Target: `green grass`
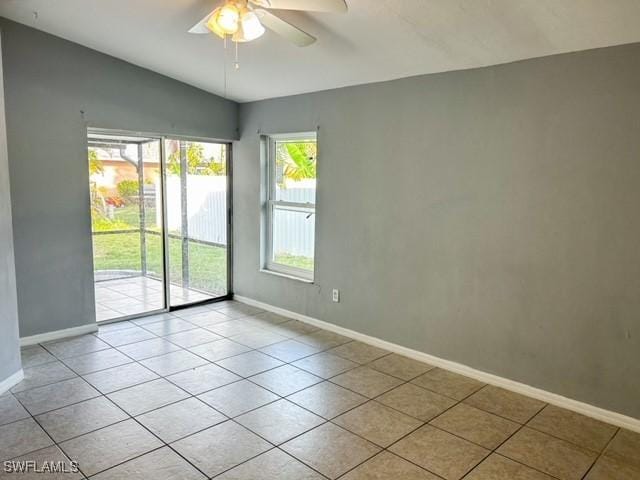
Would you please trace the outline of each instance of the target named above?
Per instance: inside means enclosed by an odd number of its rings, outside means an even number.
[[[189,273],[190,287],[215,294],[226,293],[227,283],[227,248],[200,244],[190,240],[189,245]],[[94,235],[94,267],[96,271],[105,270],[126,270],[141,271],[140,238],[139,232],[134,233]],[[159,235],[147,234],[146,239],[147,249],[147,270],[150,275],[160,277],[162,272],[162,241]],[[182,248],[180,239],[170,238],[169,242],[170,282],[182,285]]]
[[[140,212],[138,204],[131,203],[122,207],[114,209],[114,219],[112,220],[96,215],[92,215],[93,231],[123,230],[128,229],[138,228],[140,223]],[[155,207],[146,206],[145,210],[146,226],[151,229],[156,229],[156,211]]]
[[[189,285],[194,288],[215,294],[226,293],[227,283],[227,248],[205,245],[189,241]],[[139,231],[130,233],[94,235],[94,267],[96,271],[105,270],[126,270],[141,271],[140,238]],[[137,204],[130,204],[123,207],[115,209],[113,221],[93,215],[93,231],[105,231],[135,229],[139,228],[139,209]],[[147,273],[158,278],[162,276],[162,243],[160,235],[146,234],[147,249]],[[170,238],[169,245],[170,279],[172,283],[182,285],[182,248],[180,239]],[[275,257],[275,261],[280,264],[312,271],[314,267],[314,258],[278,253]],[[147,226],[148,230],[155,230],[155,208],[146,207]]]
[[[310,257],[302,256],[296,256],[284,253],[275,253],[275,262],[280,264],[303,269],[313,271],[314,267],[314,259]]]

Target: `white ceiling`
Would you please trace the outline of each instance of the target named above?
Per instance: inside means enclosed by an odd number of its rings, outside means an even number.
[[[430,73],[471,68],[560,53],[640,41],[640,0],[347,0],[350,12],[344,15],[282,12],[282,16],[319,38],[317,43],[307,48],[295,47],[270,32],[258,40],[240,46],[240,70],[233,70],[233,49],[226,50],[226,86],[223,42],[215,36],[187,34],[187,30],[217,4],[220,0],[0,0],[0,15],[114,56],[220,95],[242,102]]]

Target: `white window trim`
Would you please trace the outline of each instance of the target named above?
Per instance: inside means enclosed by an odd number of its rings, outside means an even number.
[[[265,174],[263,181],[265,193],[263,203],[263,256],[260,271],[266,273],[273,273],[285,277],[310,283],[314,281],[315,267],[315,253],[314,257],[314,267],[311,271],[274,262],[271,260],[273,251],[273,232],[272,228],[274,209],[279,208],[311,213],[314,217],[314,225],[316,221],[316,204],[281,201],[276,201],[276,187],[274,175],[275,157],[275,144],[279,141],[295,141],[312,140],[317,143],[317,132],[301,132],[297,133],[266,135],[262,137],[262,151],[266,158],[266,162],[264,162]],[[316,241],[314,237],[314,250]]]

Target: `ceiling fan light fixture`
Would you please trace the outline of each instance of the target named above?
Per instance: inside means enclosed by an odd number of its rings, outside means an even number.
[[[219,28],[222,31],[226,34],[234,35],[239,29],[240,13],[239,9],[232,3],[227,3],[218,10],[217,14],[212,15],[213,20]]]
[[[221,38],[225,38],[226,32],[221,29],[217,23],[217,19],[220,8],[216,8],[212,13],[207,21],[205,25],[206,25],[207,29]]]
[[[241,28],[245,41],[251,41],[256,39],[260,37],[265,33],[265,29],[260,22],[258,17],[253,11],[247,10],[241,15]]]

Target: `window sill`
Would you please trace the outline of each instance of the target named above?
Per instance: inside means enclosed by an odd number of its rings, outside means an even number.
[[[313,284],[314,280],[290,274],[283,273],[263,268],[258,272],[267,274],[300,282],[308,284]]]

